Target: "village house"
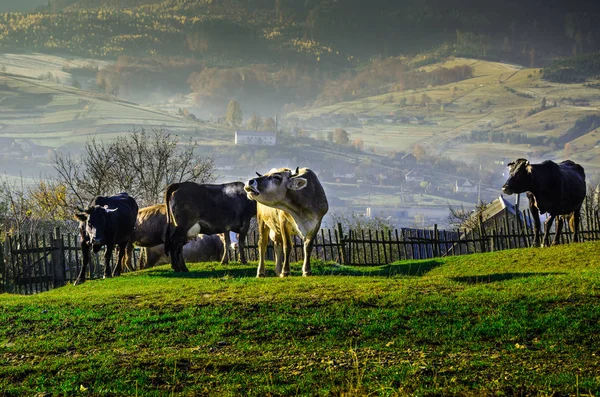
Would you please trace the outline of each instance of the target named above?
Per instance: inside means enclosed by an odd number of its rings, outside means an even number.
[[[472,183],[469,179],[457,179],[455,185],[455,193],[477,193],[478,191],[478,187],[477,185]]]
[[[273,146],[276,144],[276,132],[258,131],[235,131],[235,145],[250,145]]]

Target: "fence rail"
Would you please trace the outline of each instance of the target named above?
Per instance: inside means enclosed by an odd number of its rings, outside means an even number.
[[[312,253],[314,258],[346,265],[360,266],[381,265],[403,260],[412,260],[487,252],[532,246],[534,237],[531,214],[526,210],[518,214],[484,221],[480,219],[476,226],[469,229],[439,230],[436,225],[431,229],[417,229],[407,228],[391,230],[344,230],[340,224],[333,230],[323,228],[317,236]],[[82,259],[76,235],[62,234],[58,228],[50,235],[7,235],[4,242],[0,247],[0,292],[31,294],[49,290],[73,282],[81,269]],[[600,217],[598,211],[583,210],[580,236],[582,241],[600,240]],[[103,277],[103,266],[102,253],[92,254],[87,277],[91,279]],[[254,232],[247,237],[245,251],[248,260],[258,260],[258,234]],[[296,262],[303,259],[303,245],[301,239],[295,239],[290,260]],[[563,230],[559,243],[566,244],[573,242],[572,231]],[[139,250],[135,249],[133,259],[134,269],[124,269],[124,271],[135,270],[139,261]],[[556,233],[556,221],[549,233],[551,240]],[[269,245],[267,259],[273,259],[273,247]],[[237,261],[238,252],[232,252]]]

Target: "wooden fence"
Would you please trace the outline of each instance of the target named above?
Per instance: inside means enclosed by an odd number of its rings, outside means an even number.
[[[533,232],[530,212],[526,210],[519,214],[477,222],[476,226],[470,229],[440,230],[435,226],[431,229],[417,229],[407,228],[392,230],[344,230],[340,224],[335,230],[322,229],[316,239],[312,255],[315,259],[347,265],[382,265],[401,260],[413,260],[529,247],[533,245]],[[69,234],[62,235],[57,228],[52,235],[44,236],[32,235],[7,236],[0,252],[0,292],[31,294],[48,290],[74,281],[80,271],[82,263],[77,236]],[[598,211],[583,211],[582,216],[581,237],[583,241],[600,240],[600,219]],[[103,252],[92,256],[87,276],[91,279],[103,277]],[[257,233],[251,233],[247,238],[245,250],[248,260],[254,261],[258,259]],[[295,262],[303,259],[301,239],[295,239],[290,259]],[[565,227],[561,236],[561,244],[572,243],[572,232]],[[140,259],[137,248],[134,257],[134,269]],[[270,245],[266,258],[273,260],[273,250]],[[550,233],[551,240],[556,232],[556,221]],[[233,256],[237,261],[237,252]]]

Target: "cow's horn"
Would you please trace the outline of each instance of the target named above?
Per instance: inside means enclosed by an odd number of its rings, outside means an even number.
[[[81,212],[85,212],[85,209],[80,206],[78,206],[76,207],[77,211]]]
[[[256,174],[258,177],[262,177],[264,175],[259,174],[261,173],[256,172]]]
[[[294,175],[298,175],[299,173],[299,167],[297,167],[294,173]]]

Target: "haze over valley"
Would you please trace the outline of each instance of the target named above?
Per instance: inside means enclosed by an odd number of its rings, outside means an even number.
[[[293,0],[259,1],[50,0],[39,2],[3,2],[0,13],[0,162],[9,184],[22,177],[29,184],[56,177],[56,156],[84,157],[88,142],[112,142],[135,131],[164,131],[183,145],[195,143],[201,156],[213,158],[217,182],[242,180],[278,167],[311,167],[323,182],[332,210],[326,222],[332,226],[341,214],[362,214],[383,219],[394,227],[448,225],[449,206],[470,208],[499,198],[508,162],[522,157],[534,162],[570,159],[585,167],[588,186],[595,187],[600,180],[600,30],[596,23],[600,14],[599,3],[584,1],[508,1],[485,5],[465,0],[345,2],[326,0],[300,1]]]

